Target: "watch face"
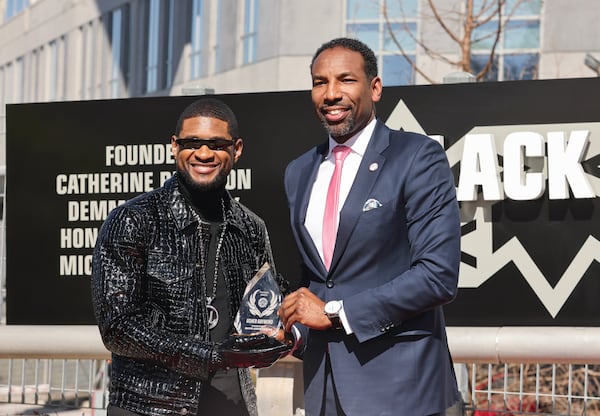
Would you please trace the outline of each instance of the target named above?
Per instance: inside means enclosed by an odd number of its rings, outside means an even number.
[[[328,314],[338,314],[341,308],[341,303],[338,301],[330,301],[325,304],[325,312]]]

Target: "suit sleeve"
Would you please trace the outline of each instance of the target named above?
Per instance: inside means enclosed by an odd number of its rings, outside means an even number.
[[[453,178],[443,147],[428,138],[412,153],[412,159],[408,159],[408,173],[399,200],[404,201],[404,213],[397,213],[405,216],[410,266],[407,270],[391,270],[392,278],[385,283],[344,299],[344,310],[358,341],[363,342],[392,331],[396,334],[427,334],[438,321],[433,315],[442,311],[428,312],[453,300],[457,293],[458,275],[460,260],[460,219]],[[402,231],[390,229],[390,233]]]

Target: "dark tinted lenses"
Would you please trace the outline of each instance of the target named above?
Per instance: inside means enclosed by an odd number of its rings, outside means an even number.
[[[195,150],[199,149],[203,146],[207,146],[210,150],[226,150],[234,144],[234,140],[220,139],[209,139],[187,138],[182,138],[180,139],[176,139],[176,142],[181,150]]]

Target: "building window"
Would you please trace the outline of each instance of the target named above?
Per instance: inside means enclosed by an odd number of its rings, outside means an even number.
[[[68,65],[66,62],[66,40],[65,36],[62,36],[50,42],[47,48],[47,74],[46,78],[47,86],[47,99],[50,101],[64,100],[66,93],[66,69]]]
[[[222,2],[218,1],[216,7],[217,7],[216,14],[216,21],[214,51],[214,72],[218,74],[221,70],[221,31],[223,27],[223,17],[222,13],[223,11]]]
[[[77,75],[80,77],[79,82],[80,86],[79,99],[94,99],[94,85],[97,73],[96,62],[97,57],[96,40],[97,40],[94,22],[89,22],[80,27],[80,43],[78,46],[80,52],[77,57],[80,69]]]
[[[416,62],[418,23],[418,0],[389,1],[367,0],[347,0],[346,5],[346,35],[361,40],[373,50],[378,59],[379,72],[384,84],[389,86],[414,84],[415,74],[412,63]]]
[[[20,57],[15,60],[14,75],[13,79],[15,88],[13,92],[13,102],[17,103],[24,102],[25,84],[25,73],[24,58]]]
[[[385,85],[401,85],[414,84],[419,44],[419,28],[421,12],[419,8],[419,0],[346,0],[346,36],[358,38],[367,44],[375,53],[378,59],[379,71]],[[491,70],[485,75],[485,80],[537,79],[540,51],[540,30],[541,0],[505,0],[502,9],[502,29],[499,40],[495,48],[495,55]],[[487,63],[498,29],[498,15],[491,15],[492,11],[482,19],[489,18],[488,22],[474,31],[471,58],[471,65],[474,73],[478,73]],[[485,4],[490,11],[494,9],[487,0],[474,0],[475,15]]]
[[[6,104],[23,102],[24,88],[24,73],[23,56],[14,61],[14,63],[9,63],[5,66],[4,75],[4,84],[0,86],[0,87],[4,87],[0,90],[0,94],[3,94],[4,103]]]
[[[124,96],[123,90],[128,74],[128,62],[127,58],[128,54],[129,35],[129,9],[127,5],[114,10],[109,13],[108,23],[109,42],[111,50],[109,75],[108,80],[108,90],[110,98],[119,98]]]
[[[152,93],[170,86],[172,81],[173,38],[174,22],[173,23],[174,15],[173,11],[175,0],[147,0],[145,16],[146,18],[146,31],[144,84],[144,88],[143,93]]]
[[[59,77],[59,45],[57,40],[54,40],[49,43],[48,48],[48,84],[48,98],[50,101],[54,101],[58,99]]]
[[[123,38],[123,11],[120,9],[116,9],[110,13],[110,36],[111,58],[111,63],[109,79],[109,84],[110,98],[120,98],[120,82],[122,58]]]
[[[165,74],[163,78],[163,88],[167,88],[171,86],[174,78],[174,50],[173,52],[174,44],[175,18],[175,0],[168,0],[167,26],[166,35],[164,39],[164,50],[166,51],[165,64]]]
[[[526,80],[537,79],[538,75],[539,59],[541,46],[540,33],[541,0],[528,0],[524,1],[512,0],[506,0],[502,10],[502,29],[496,46],[494,59],[491,70],[486,74],[484,80],[489,81],[518,80]],[[474,73],[479,72],[486,64],[497,33],[499,24],[497,15],[494,15],[487,24],[477,29],[474,33],[473,53],[471,59],[471,63]],[[481,0],[476,0],[474,7],[482,7]]]
[[[13,98],[13,79],[14,77],[13,64],[9,63],[5,66],[2,88],[1,93],[4,104],[11,103]],[[0,108],[4,109],[3,104]]]
[[[196,79],[202,77],[202,66],[203,30],[203,0],[193,0],[192,7],[191,36],[190,71],[190,79]]]
[[[156,91],[158,88],[158,68],[159,64],[158,60],[159,48],[160,20],[160,0],[148,0],[147,29],[146,67],[146,79],[145,92],[147,93]]]
[[[256,61],[257,30],[258,24],[258,14],[259,0],[245,0],[244,15],[244,33],[242,34],[243,52],[243,64],[248,64]]]
[[[5,15],[5,21],[15,16],[20,13],[29,6],[29,0],[7,0],[6,4]]]
[[[29,81],[27,94],[30,101],[34,102],[42,100],[43,81],[42,77],[45,75],[43,70],[40,70],[43,68],[44,48],[42,47],[32,50],[27,67],[27,72]]]
[[[6,91],[5,84],[6,86],[5,73],[5,67],[0,65],[0,115],[3,115],[6,97]],[[5,131],[0,129],[0,133],[1,132]]]

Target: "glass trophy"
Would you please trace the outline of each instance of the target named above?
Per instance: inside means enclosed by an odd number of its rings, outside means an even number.
[[[239,309],[234,321],[234,326],[239,334],[249,334],[264,333],[273,336],[280,326],[280,319],[277,313],[282,301],[282,295],[274,275],[274,272],[269,263],[265,263],[248,283],[244,292]]]

